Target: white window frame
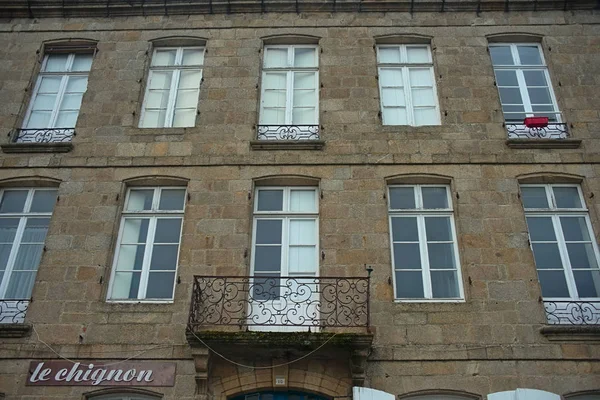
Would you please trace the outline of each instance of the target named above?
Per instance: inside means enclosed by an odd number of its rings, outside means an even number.
[[[174,301],[175,291],[179,268],[179,260],[181,248],[181,239],[183,231],[183,227],[185,208],[187,200],[187,189],[182,186],[162,186],[136,187],[128,188],[120,220],[120,224],[115,253],[113,259],[110,281],[107,294],[107,302],[124,303],[171,303]],[[181,226],[179,237],[176,265],[174,272],[174,277],[172,295],[171,299],[159,299],[155,298],[147,299],[146,296],[150,271],[150,265],[154,244],[154,239],[156,232],[156,224],[159,219],[171,219],[175,216],[181,217]],[[117,265],[126,219],[135,219],[137,218],[144,218],[149,219],[148,230],[148,234],[146,241],[142,267],[140,274],[140,280],[137,298],[133,299],[117,298],[111,298],[115,281],[115,276],[117,272]],[[184,194],[183,210],[158,210],[161,193],[162,189],[179,189],[186,190]],[[154,190],[151,210],[133,211],[125,211],[132,190],[145,190]]]
[[[545,78],[547,82],[554,111],[542,112],[537,112],[543,114],[555,114],[556,118],[556,123],[562,123],[562,117],[559,109],[552,84],[542,48],[539,43],[490,43],[488,47],[503,47],[510,46],[510,48],[514,63],[513,65],[494,65],[492,59],[492,64],[494,72],[497,70],[515,70],[522,100],[526,117],[534,117],[536,112],[532,110],[532,106],[523,72],[527,70],[539,70],[543,71]],[[537,47],[540,55],[541,65],[522,65],[520,59],[517,48],[519,46],[533,46]],[[500,94],[500,86],[497,82],[497,78],[495,78],[498,89],[499,98],[501,106],[503,106]]]
[[[259,125],[277,125],[264,122],[265,90],[266,89],[264,84],[266,73],[271,72],[286,72],[286,94],[285,123],[280,126],[299,125],[319,125],[319,119],[320,88],[319,77],[319,49],[318,45],[266,45],[263,50],[264,55],[263,59],[262,78],[260,108]],[[315,121],[310,124],[293,124],[293,114],[294,72],[315,72],[315,92],[316,100],[315,109]],[[308,48],[315,49],[316,67],[294,67],[295,48]],[[289,67],[265,67],[265,61],[268,49],[286,49],[288,62]]]
[[[201,46],[183,46],[179,47],[159,47],[155,48],[152,54],[146,86],[138,128],[146,129],[167,128],[172,128],[175,113],[175,109],[177,98],[177,92],[182,71],[187,70],[198,70],[200,74],[200,78],[198,92],[199,94],[203,78],[204,61],[205,53],[205,47]],[[150,90],[150,82],[155,71],[157,72],[172,71],[173,73],[169,90],[169,95],[166,112],[165,119],[162,126],[143,126],[146,112],[146,108]],[[166,50],[177,50],[174,66],[152,66],[152,61],[156,56],[157,51],[163,51]],[[183,55],[184,50],[202,50],[202,64],[198,65],[182,65]],[[194,115],[197,115],[198,110],[199,96],[194,111]],[[186,127],[195,127],[195,120],[193,125]],[[186,128],[184,127],[174,127],[177,128]]]
[[[560,217],[584,217],[588,232],[597,262],[600,263],[600,253],[583,194],[580,185],[576,184],[521,184],[519,188],[528,187],[543,187],[545,191],[549,208],[526,208],[523,203],[526,218],[542,217],[551,218],[562,265],[562,269],[565,275],[567,287],[569,291],[569,298],[561,297],[544,297],[543,301],[552,301],[581,300],[585,301],[596,300],[600,300],[600,297],[579,297],[572,267],[571,265],[566,243],[560,222]],[[552,187],[569,187],[577,189],[582,208],[557,208]],[[530,248],[533,256],[533,244],[528,230],[528,236]],[[559,270],[557,269],[544,269],[547,270]]]
[[[8,299],[5,297],[9,282],[12,275],[18,251],[20,247],[28,218],[47,218],[51,219],[53,212],[33,212],[29,211],[32,204],[34,193],[37,191],[57,191],[57,188],[46,188],[17,187],[13,188],[0,190],[0,200],[5,192],[13,190],[27,190],[28,192],[23,212],[17,213],[4,213],[0,214],[0,218],[19,218],[19,222],[6,267],[4,274],[0,280],[0,299],[5,300],[28,300],[26,299]],[[37,267],[39,270],[39,263]]]
[[[387,44],[383,45],[377,45],[377,59],[378,81],[380,100],[380,107],[382,122],[383,125],[392,126],[432,126],[441,125],[441,121],[439,107],[439,100],[437,92],[437,86],[434,72],[434,68],[431,47],[429,44]],[[435,108],[436,120],[431,123],[423,125],[416,125],[414,112],[415,108],[412,99],[412,87],[410,82],[409,71],[412,68],[429,68],[431,78]],[[386,88],[400,87],[398,86],[384,86],[381,77],[381,69],[401,70],[403,82],[402,81],[405,95],[405,105],[407,117],[407,124],[386,124],[383,100],[383,89]],[[406,62],[394,63],[384,63],[380,62],[380,48],[399,48],[401,56],[401,60],[408,60],[407,53],[407,48],[414,47],[423,47],[427,47],[429,59],[427,63],[410,63]]]
[[[75,127],[69,127],[55,126],[66,89],[70,77],[80,76],[89,78],[90,71],[71,71],[72,66],[76,55],[81,54],[89,54],[94,55],[94,53],[68,53],[68,57],[66,67],[67,71],[53,72],[47,72],[45,71],[49,57],[50,56],[58,53],[52,53],[45,54],[42,64],[25,116],[23,120],[22,129],[44,129],[61,128],[74,129]],[[60,76],[61,80],[56,98],[47,127],[28,127],[35,100],[38,94],[43,77]],[[81,108],[81,103],[76,120],[77,121]],[[81,95],[84,96],[85,92]]]
[[[463,283],[454,215],[451,192],[449,186],[444,184],[392,184],[387,187],[388,209],[388,215],[392,269],[393,293],[395,302],[412,302],[416,303],[425,302],[437,302],[458,303],[465,302]],[[395,217],[406,217],[408,216],[417,218],[417,226],[419,238],[419,246],[421,261],[424,298],[396,298],[396,274],[394,250],[393,230],[392,219]],[[427,243],[425,223],[425,217],[430,217],[432,216],[449,217],[452,239],[459,293],[460,298],[433,298]],[[395,187],[411,187],[415,189],[416,196],[416,209],[391,209],[391,196],[390,189]],[[449,209],[424,209],[421,189],[427,187],[445,187]],[[404,268],[402,271],[411,271]]]

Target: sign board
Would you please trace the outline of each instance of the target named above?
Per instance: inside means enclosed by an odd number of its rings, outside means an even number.
[[[112,362],[106,363],[90,361],[82,362],[56,361],[31,361],[26,385],[31,386],[163,386],[174,386],[176,369],[176,362],[126,362],[120,363]]]

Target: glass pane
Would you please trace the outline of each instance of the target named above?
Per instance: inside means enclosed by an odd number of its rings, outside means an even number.
[[[277,107],[284,108],[286,105],[286,90],[265,90],[263,97],[263,103],[265,107]]]
[[[181,71],[179,81],[179,89],[198,89],[200,84],[201,78],[201,71],[189,70]]]
[[[448,199],[446,187],[422,187],[423,205],[423,209],[449,209]]]
[[[403,88],[399,87],[394,87],[390,88],[382,88],[381,92],[382,94],[382,103],[385,108],[389,106],[394,107],[401,106],[405,106],[405,93]]]
[[[59,112],[55,125],[62,128],[73,128],[76,126],[76,122],[78,115],[78,110],[76,111],[63,111]]]
[[[19,213],[23,212],[25,203],[27,197],[28,191],[26,190],[5,190],[2,195],[2,199],[0,202],[0,213]]]
[[[88,76],[81,77],[83,76],[70,76],[68,79],[66,90],[67,93],[83,93],[87,90]]]
[[[307,125],[316,124],[315,108],[293,108],[292,119],[292,124],[303,125]]]
[[[74,59],[74,61],[71,70],[74,71],[90,71],[92,63],[93,58],[93,54],[75,54]]]
[[[457,275],[455,271],[432,271],[431,274],[432,294],[433,298],[459,298],[459,287],[458,282]]]
[[[171,299],[173,296],[173,290],[175,279],[175,272],[169,272],[165,273],[163,272],[150,272],[148,280],[148,284],[146,292],[146,299]]]
[[[560,221],[565,239],[567,241],[591,241],[589,234],[586,222],[584,217],[560,217]]]
[[[415,125],[418,126],[431,125],[435,125],[439,124],[438,114],[435,107],[428,107],[426,108],[416,108],[414,111],[415,121]]]
[[[412,99],[414,107],[423,106],[435,106],[435,102],[434,97],[433,88],[418,88],[411,90],[412,94]]]
[[[66,71],[66,66],[69,54],[51,54],[47,56],[47,61],[45,66],[44,71],[49,72],[57,72]]]
[[[552,101],[550,97],[549,90],[546,88],[528,88],[529,97],[532,104],[552,104]]]
[[[28,218],[25,227],[21,241],[23,243],[43,243],[45,239],[47,232],[50,220],[49,218]]]
[[[316,243],[315,226],[315,220],[290,220],[289,245],[313,245]]]
[[[550,217],[526,217],[527,224],[531,241],[556,241],[556,238],[552,221]]]
[[[379,63],[401,63],[400,54],[400,47],[378,47]]]
[[[578,294],[580,298],[600,297],[600,271],[594,270],[596,271],[573,271]]]
[[[549,208],[545,188],[543,187],[521,187],[521,192],[524,208],[534,208],[545,209]]]
[[[424,297],[423,284],[422,279],[422,275],[420,271],[395,271],[396,283],[396,298],[419,299]]]
[[[598,267],[594,250],[592,244],[576,243],[567,243],[567,249],[572,269],[573,268],[593,268],[597,269]]]
[[[379,68],[379,75],[380,83],[382,87],[395,86],[403,86],[402,71],[400,68]]]
[[[430,62],[429,57],[429,50],[427,46],[407,46],[406,50],[407,50],[408,63],[426,63]]]
[[[294,246],[289,248],[289,260],[288,267],[290,273],[301,273],[312,274],[317,271],[316,262],[316,255],[315,253],[316,247],[313,246],[309,247],[296,247]]]
[[[270,220],[262,219],[256,221],[256,244],[282,244],[282,220]]]
[[[182,89],[178,90],[175,105],[176,108],[190,108],[195,110],[198,103],[198,99],[199,91],[196,87],[196,89]]]
[[[175,65],[175,62],[177,50],[175,49],[157,49],[154,54],[152,61],[152,66],[171,66]]]
[[[36,275],[36,271],[14,271],[11,275],[9,283],[4,297],[7,299],[30,299]]]
[[[272,300],[277,299],[280,295],[280,285],[281,287],[280,279],[274,278],[259,278],[260,275],[257,274],[255,279],[254,279],[251,292],[252,292],[252,297],[249,301],[261,301]]]
[[[195,126],[195,119],[197,113],[195,109],[178,109],[180,110],[175,110],[173,122],[172,127],[191,127]]]
[[[26,128],[47,128],[49,125],[51,115],[50,111],[45,112],[35,111],[31,113],[31,114],[27,123]]]
[[[182,218],[167,219],[165,218],[161,218],[157,220],[157,222],[154,243],[179,243],[181,231]]]
[[[145,243],[147,238],[149,219],[132,219],[128,218],[124,220],[124,225],[121,242],[122,244],[126,244]]]
[[[0,218],[0,243],[11,244],[13,243],[20,219],[18,218]]]
[[[121,245],[119,249],[119,254],[116,267],[116,271],[129,271],[133,270],[137,271],[141,271],[143,263],[144,254],[145,250],[145,245]]]
[[[16,271],[35,271],[38,269],[39,263],[41,259],[43,251],[43,244],[21,244],[17,253],[13,268],[13,272]]]
[[[493,65],[514,65],[514,64],[510,48],[510,46],[490,46],[490,53],[492,60]]]
[[[290,212],[317,212],[316,207],[316,200],[315,202],[316,191],[312,190],[290,190]]]
[[[177,263],[178,249],[178,245],[155,245],[153,249],[150,266],[150,270],[176,270]]]
[[[500,97],[502,104],[521,104],[523,103],[521,95],[519,89],[515,88],[504,88],[500,87],[499,90]]]
[[[538,275],[542,291],[542,296],[546,298],[551,298],[555,297],[560,298],[566,298],[570,297],[564,273],[563,271],[558,271],[538,270]]]
[[[138,293],[141,273],[137,272],[118,272],[115,273],[111,297],[113,299],[135,299],[138,297]]]
[[[46,111],[53,110],[56,100],[56,94],[38,94],[35,99],[32,110],[39,110]]]
[[[315,89],[316,87],[315,72],[294,72],[294,89]]]
[[[316,56],[316,48],[296,48],[295,50],[294,67],[317,67]]]
[[[265,107],[262,111],[260,119],[260,123],[263,124],[281,125],[285,124],[285,109],[270,109]]]
[[[435,241],[452,241],[450,217],[425,217],[426,236],[428,242]]]
[[[126,208],[127,211],[134,211],[151,210],[152,206],[152,201],[154,193],[154,189],[133,189],[130,190]]]
[[[517,49],[519,56],[521,65],[543,65],[541,58],[540,53],[538,46],[532,45],[533,46],[523,45],[518,45]]]
[[[59,88],[62,78],[63,77],[57,76],[46,76],[41,78],[41,82],[38,89],[38,93],[51,93],[55,94],[58,93]]]
[[[293,105],[296,107],[314,107],[316,103],[316,90],[312,89],[306,90],[302,89],[300,90],[296,89],[293,93]]]
[[[387,107],[383,109],[383,125],[407,125],[407,116],[406,109],[402,107],[403,108],[387,108]]]
[[[185,196],[185,189],[163,189],[160,195],[159,210],[183,210],[184,206]]]
[[[285,90],[287,86],[287,73],[283,72],[278,73],[272,72],[268,72],[263,75],[263,85],[265,89],[274,89]]]
[[[172,73],[171,71],[152,71],[150,77],[149,89],[161,89],[166,90],[170,89],[171,85]]]
[[[428,243],[427,248],[428,246],[429,263],[431,269],[455,269],[455,264],[454,251],[452,243]]]
[[[533,243],[532,245],[535,261],[536,267],[538,270],[543,269],[562,269],[563,267],[557,243]]]
[[[255,251],[254,266],[254,271],[258,271],[267,272],[267,271],[280,272],[281,270],[281,246],[256,246],[254,250]]]
[[[395,242],[418,242],[418,238],[417,217],[394,217],[391,219],[392,223],[392,240]]]
[[[280,67],[288,67],[288,48],[266,48],[265,55],[265,68]]]
[[[414,209],[416,208],[414,191],[414,187],[390,187],[389,191],[390,195],[390,209],[394,210],[399,209]]]
[[[498,86],[513,86],[517,87],[519,86],[516,74],[516,71],[512,70],[495,70],[496,82]]]
[[[203,56],[204,52],[203,49],[183,49],[183,56],[182,65],[188,66],[191,65],[203,65]]]
[[[81,94],[65,94],[63,97],[62,102],[60,105],[60,110],[79,110],[81,105],[83,95]]]
[[[146,109],[166,109],[168,102],[169,94],[169,90],[164,90],[150,89],[148,92],[145,105]]]
[[[580,197],[578,191],[576,187],[554,187],[552,188],[556,202],[556,208],[583,208]]]
[[[257,211],[283,211],[283,190],[258,190],[258,198]]]
[[[0,282],[2,279],[3,275],[8,263],[8,261],[12,247],[12,244],[0,244]],[[0,234],[2,234],[2,231],[1,233],[2,228],[0,226]]]
[[[545,75],[543,71],[529,70],[524,70],[523,73],[527,86],[548,86],[547,83]]]
[[[421,269],[421,260],[419,247],[419,243],[393,243],[394,259],[394,270],[409,269]]]
[[[431,70],[430,68],[410,68],[409,71],[410,86],[414,88],[415,87],[420,86],[431,87],[433,86]]]

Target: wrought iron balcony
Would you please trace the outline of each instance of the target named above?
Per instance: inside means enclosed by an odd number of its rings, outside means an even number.
[[[509,139],[567,139],[569,135],[567,124],[563,123],[550,123],[544,127],[529,127],[524,124],[507,123],[505,125]]]
[[[189,318],[188,329],[193,332],[197,332],[203,328],[226,325],[265,331],[308,330],[316,331],[323,328],[336,327],[369,328],[369,277],[313,277],[263,276],[259,277],[243,276],[195,276]]]
[[[0,299],[0,324],[10,324],[23,323],[30,301],[27,299],[18,299],[4,300]]]
[[[16,143],[64,143],[71,142],[75,134],[74,128],[35,128],[33,129],[19,129],[14,133],[13,140]]]
[[[320,129],[319,125],[257,125],[257,134],[258,140],[298,141],[305,140],[320,140]]]
[[[544,301],[544,306],[547,318],[548,324],[553,325],[600,325],[600,301],[589,302],[583,301]]]

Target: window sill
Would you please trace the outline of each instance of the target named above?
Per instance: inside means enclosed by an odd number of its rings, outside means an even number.
[[[0,147],[4,153],[64,153],[72,151],[73,147],[73,144],[69,142],[58,142],[56,143],[14,143],[4,144],[0,145]]]
[[[540,328],[540,333],[545,336],[549,341],[600,341],[600,325],[590,326],[569,326],[547,325]]]
[[[423,304],[438,303],[466,303],[465,299],[396,299],[395,298],[394,303],[419,303]]]
[[[254,140],[250,141],[251,150],[322,150],[326,143],[322,140]]]
[[[507,139],[506,142],[507,146],[511,148],[522,149],[530,149],[534,148],[547,149],[551,149],[556,148],[561,149],[570,149],[579,148],[582,141],[578,139]]]
[[[20,338],[24,337],[29,336],[32,329],[32,325],[28,323],[11,323],[9,324],[0,324],[0,338]]]

